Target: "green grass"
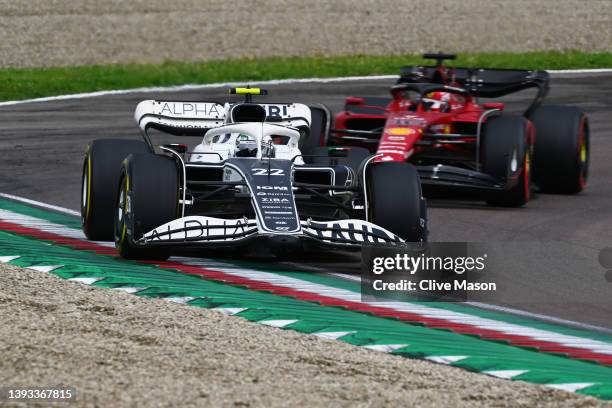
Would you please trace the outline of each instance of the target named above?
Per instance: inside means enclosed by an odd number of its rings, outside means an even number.
[[[161,86],[185,84],[200,84],[231,81],[243,82],[272,79],[390,74],[398,73],[401,66],[426,63],[417,55],[371,56],[357,55],[336,57],[303,57],[212,61],[195,63],[169,62],[161,64],[137,64],[25,69],[0,69],[0,100],[13,100],[73,93],[151,86]],[[504,53],[479,53],[463,54],[451,65],[462,66],[477,66],[495,68],[555,69],[612,67],[612,53],[586,53],[578,51],[557,52],[550,51],[518,54]]]

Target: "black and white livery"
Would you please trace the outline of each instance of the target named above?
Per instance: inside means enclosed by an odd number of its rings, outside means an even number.
[[[421,191],[418,175],[413,166],[407,163],[376,163],[365,149],[324,148],[330,125],[330,113],[323,105],[309,106],[297,103],[253,103],[252,95],[268,94],[265,90],[254,88],[232,88],[229,93],[245,95],[245,101],[236,103],[162,101],[146,100],[137,105],[135,116],[144,141],[109,139],[94,140],[88,147],[83,166],[82,201],[83,232],[92,240],[113,240],[124,258],[167,258],[174,248],[230,247],[262,243],[274,252],[285,253],[299,247],[322,247],[359,248],[364,245],[403,245],[407,242],[425,242],[427,233],[426,206]],[[149,133],[153,129],[167,134],[201,136],[201,141],[191,150],[184,144],[153,145]]]

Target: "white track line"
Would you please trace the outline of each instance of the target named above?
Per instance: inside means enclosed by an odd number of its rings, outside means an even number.
[[[570,392],[575,392],[588,387],[589,387],[596,384],[594,383],[567,383],[563,384],[543,384],[551,388],[562,390]]]
[[[340,331],[336,332],[320,332],[310,333],[312,334],[319,337],[328,339],[337,340],[342,337],[352,334],[353,334],[357,333],[354,331]]]
[[[0,256],[0,263],[8,263],[16,259],[20,258],[20,256]]]
[[[469,357],[470,356],[427,356],[429,357],[425,357],[425,359],[436,363],[443,364],[451,364],[465,359]]]
[[[259,320],[261,321],[257,321],[257,323],[272,327],[280,328],[284,328],[284,327],[295,323],[299,320]]]
[[[565,326],[611,334],[612,334],[612,329],[594,325],[541,314],[526,311],[509,307],[479,302],[474,302],[466,301],[465,304],[471,306],[482,309],[487,310],[530,318],[551,323],[565,325]],[[313,270],[317,269],[317,272],[343,279],[360,283],[361,279],[361,275],[354,275],[343,273],[330,272],[323,268],[309,266],[308,269]],[[291,263],[293,267],[299,267],[299,265],[295,263]],[[288,265],[291,264],[287,262],[284,264]]]
[[[27,267],[25,268],[39,272],[48,273],[52,271],[63,267],[63,265],[36,265]]]
[[[375,344],[373,345],[367,345],[361,346],[364,348],[380,352],[391,353],[396,350],[410,346],[407,344]]]
[[[216,310],[221,312],[227,315],[234,315],[242,312],[248,309],[246,308],[232,308],[216,307],[218,308],[214,308],[211,310]]]
[[[25,198],[4,193],[0,193],[0,197],[9,199],[27,204],[29,204],[59,212],[67,214],[77,216],[81,216],[80,212],[75,211],[70,209],[49,204],[38,201]]]
[[[114,290],[125,292],[130,294],[134,294],[138,292],[140,292],[148,288],[146,287],[115,287]]]
[[[92,284],[104,279],[105,278],[99,277],[78,277],[74,278],[70,278],[66,280],[77,282],[88,285],[92,285]]]
[[[528,370],[491,370],[489,371],[483,371],[482,373],[496,377],[506,379],[511,379],[518,376],[528,372]]]
[[[0,107],[32,103],[97,97],[101,96],[131,94],[140,93],[165,92],[172,92],[198,90],[216,88],[224,88],[243,85],[247,83],[251,85],[279,85],[303,83],[319,83],[342,82],[369,80],[391,80],[397,78],[397,75],[383,75],[379,76],[360,76],[325,78],[298,78],[279,80],[227,82],[206,84],[188,84],[175,86],[157,87],[146,87],[118,90],[113,90],[61,95],[55,96],[21,100],[0,102]]]
[[[173,86],[157,87],[145,87],[117,90],[112,90],[62,95],[38,98],[19,100],[0,102],[0,107],[42,102],[89,98],[112,95],[118,95],[142,93],[151,93],[188,91],[237,86],[246,84],[255,85],[278,85],[308,83],[322,83],[345,82],[371,80],[389,80],[396,79],[398,75],[379,75],[377,76],[355,76],[341,77],[319,78],[295,78],[279,80],[255,81],[246,81],[228,82],[205,84],[189,84]],[[560,76],[586,74],[607,74],[612,73],[612,68],[603,68],[599,69],[547,70],[553,76]]]

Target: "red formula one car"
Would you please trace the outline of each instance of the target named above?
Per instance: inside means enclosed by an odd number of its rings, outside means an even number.
[[[392,98],[348,97],[345,110],[336,115],[335,124],[330,140],[331,145],[364,147],[378,154],[377,162],[409,162],[416,165],[425,191],[459,189],[476,192],[491,205],[520,206],[528,202],[534,185],[542,192],[563,193],[577,193],[585,188],[588,174],[589,150],[589,123],[585,112],[578,107],[541,105],[549,86],[549,74],[545,71],[469,68],[447,68],[442,61],[455,59],[455,55],[443,54],[425,54],[424,58],[437,60],[436,66],[413,66],[403,68],[399,79],[391,89]],[[495,102],[480,103],[479,98],[497,98],[530,88],[536,89],[536,96],[523,114],[508,114],[503,103]]]

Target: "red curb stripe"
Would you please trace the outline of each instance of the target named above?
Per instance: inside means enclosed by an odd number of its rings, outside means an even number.
[[[431,318],[408,312],[402,312],[386,307],[369,305],[357,302],[349,301],[262,282],[200,267],[192,266],[174,262],[161,262],[143,261],[142,263],[153,264],[166,269],[174,269],[186,274],[203,276],[207,279],[223,281],[228,284],[247,287],[254,290],[268,291],[277,295],[290,296],[300,300],[316,302],[324,306],[342,307],[348,310],[366,312],[381,317],[394,317],[404,322],[422,324],[433,329],[448,329],[456,333],[474,335],[478,336],[485,340],[503,340],[514,346],[531,347],[541,352],[556,354],[562,354],[573,359],[593,361],[603,365],[612,365],[612,356],[576,347],[569,347],[554,342],[537,340],[527,336],[508,334],[492,330],[480,328],[472,325],[452,322],[437,318]],[[47,240],[79,250],[91,250],[98,254],[111,255],[117,255],[117,251],[113,248],[106,247],[79,239],[67,237],[4,221],[0,221],[0,229],[40,239]]]

